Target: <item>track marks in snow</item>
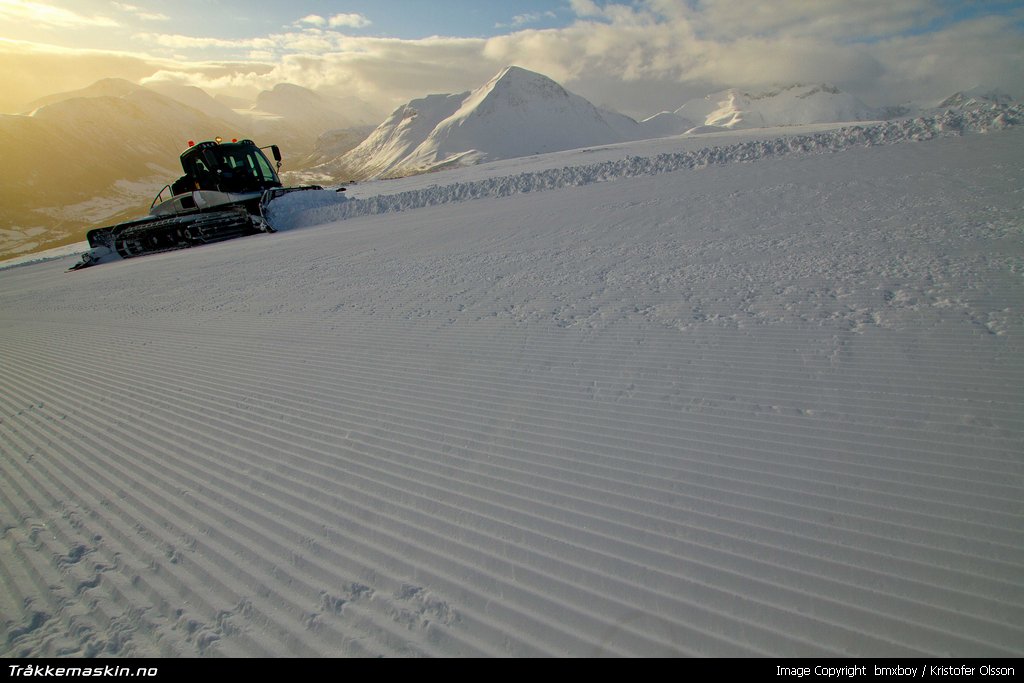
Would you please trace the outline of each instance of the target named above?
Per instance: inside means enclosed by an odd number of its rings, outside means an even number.
[[[662,175],[502,202],[471,202],[227,244],[84,271],[73,289],[40,271],[6,270],[0,295],[5,371],[0,386],[0,542],[11,561],[0,564],[6,654],[221,655],[655,655],[1020,654],[1024,623],[1021,451],[1020,285],[1012,277],[1020,210],[1000,189],[998,176],[1016,163],[982,137],[928,143],[948,151],[932,160],[924,145],[909,157],[881,147],[845,152],[845,177],[826,156],[767,161],[776,180],[763,183],[759,166],[723,165],[684,185]],[[949,188],[932,167],[969,169]],[[1003,310],[1002,335],[973,321]],[[726,204],[712,202],[722,184],[736,188]]]

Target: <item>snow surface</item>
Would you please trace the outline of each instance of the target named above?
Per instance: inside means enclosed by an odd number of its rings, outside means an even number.
[[[677,115],[699,123],[703,126],[713,126],[731,129],[738,128],[758,128],[813,123],[858,121],[879,118],[878,113],[869,108],[852,95],[827,84],[811,85],[795,85],[764,93],[752,94],[735,89],[729,89],[689,101],[675,111]]]
[[[945,113],[929,119],[751,140],[716,133],[668,154],[646,143],[556,155],[478,167],[443,176],[353,186],[351,198],[296,192],[275,208],[294,230],[63,273],[71,258],[0,270],[0,464],[0,613],[3,656],[98,655],[533,655],[1024,656],[1024,132],[1019,108]]]
[[[345,165],[366,176],[378,176],[405,165],[405,160],[414,154],[416,150],[439,124],[457,111],[464,98],[468,96],[469,92],[456,95],[432,95],[412,101],[408,104],[398,108],[363,142],[343,157]],[[324,164],[324,169],[331,169],[334,164]]]

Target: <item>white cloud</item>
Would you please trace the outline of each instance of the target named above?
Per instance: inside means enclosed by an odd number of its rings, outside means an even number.
[[[580,17],[598,17],[603,15],[603,10],[592,0],[570,0],[570,7],[575,14]]]
[[[226,39],[210,37],[201,37],[178,34],[138,33],[133,36],[134,41],[151,46],[158,46],[176,50],[193,49],[222,49],[235,50],[266,49],[275,47],[277,42],[273,37],[240,39]]]
[[[356,13],[343,13],[332,15],[328,21],[328,25],[332,28],[346,27],[351,28],[363,28],[371,25],[373,23],[364,16]]]
[[[1024,19],[1024,11],[951,23],[949,5],[931,0],[898,0],[883,3],[872,0],[774,0],[770,2],[742,2],[738,0],[644,0],[627,4],[572,0],[571,7],[579,19],[566,29],[516,32],[489,40],[484,53],[491,61],[518,64],[550,75],[584,95],[636,112],[651,111],[656,83],[679,98],[725,87],[768,88],[779,83],[830,81],[874,103],[934,98],[972,85],[972,79],[1020,93],[1024,90],[1024,41],[1019,22]],[[642,90],[649,99],[646,107],[627,99]],[[945,21],[951,25],[938,31],[927,28]],[[662,106],[673,106],[669,96],[663,96]]]
[[[876,38],[895,35],[916,27],[922,27],[946,14],[947,4],[931,0],[891,0],[887,2],[872,0],[773,0],[769,2],[738,2],[734,0],[701,0],[695,9],[674,0],[647,0],[649,10],[676,21],[682,20],[691,22],[697,30],[706,36],[721,39],[756,36],[814,37],[825,40],[829,39],[854,40],[868,36]]]
[[[533,24],[539,23],[544,19],[554,19],[558,16],[552,11],[527,13],[514,16],[510,23],[499,23],[494,26],[497,28],[514,28],[516,29]]]
[[[304,17],[295,22],[294,26],[299,27],[306,25],[318,28],[322,28],[326,27],[334,29],[341,28],[364,28],[373,24],[366,16],[355,13],[339,13],[328,18],[315,14],[311,14]]]

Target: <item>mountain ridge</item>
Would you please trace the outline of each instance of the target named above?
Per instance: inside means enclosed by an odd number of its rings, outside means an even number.
[[[815,123],[870,120],[881,118],[880,113],[864,104],[854,96],[828,83],[810,85],[794,84],[759,93],[746,92],[736,88],[731,88],[689,100],[673,113],[695,121],[699,126],[713,126],[729,129],[754,128]]]
[[[548,77],[516,66],[508,66],[476,90],[455,95],[432,95],[397,108],[364,143],[326,168],[342,168],[355,177],[377,177],[425,172],[454,164],[467,164],[625,141],[641,137],[638,124],[628,117],[599,109],[585,99],[570,92]]]

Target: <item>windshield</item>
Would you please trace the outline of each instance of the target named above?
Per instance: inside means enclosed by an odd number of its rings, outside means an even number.
[[[209,149],[216,161],[217,168],[224,178],[234,178],[235,182],[239,184],[250,185],[253,181],[260,186],[272,185],[279,186],[280,181],[276,173],[263,153],[257,147],[246,145],[223,144]]]

